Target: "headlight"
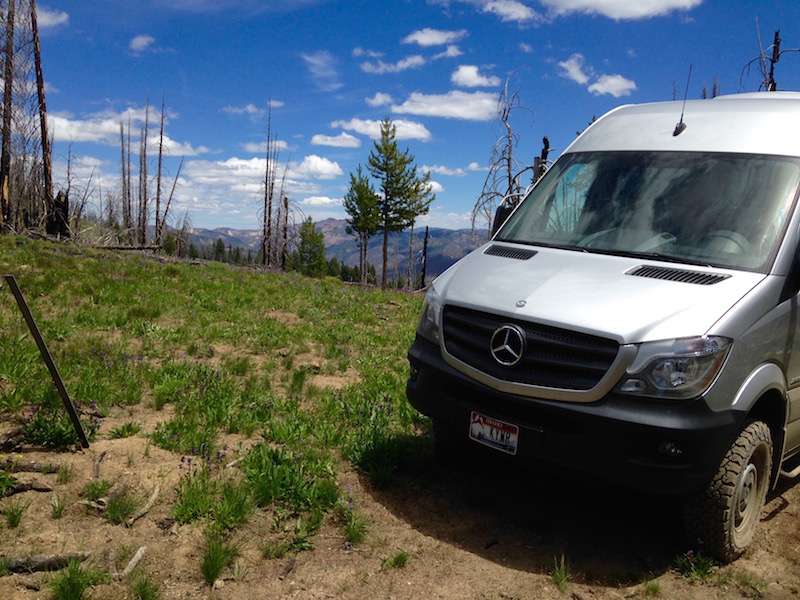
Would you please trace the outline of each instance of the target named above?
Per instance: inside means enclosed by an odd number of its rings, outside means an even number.
[[[440,324],[442,308],[441,299],[435,288],[431,287],[427,293],[422,308],[417,330],[417,334],[426,339],[439,345],[440,337]]]
[[[657,342],[645,343],[640,346],[635,360],[617,389],[621,392],[629,394],[676,399],[685,399],[699,396],[706,391],[716,377],[725,361],[732,343],[729,338],[711,336],[705,337],[686,338]]]

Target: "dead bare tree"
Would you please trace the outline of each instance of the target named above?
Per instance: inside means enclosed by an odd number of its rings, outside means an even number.
[[[40,120],[40,131],[42,148],[43,168],[45,213],[49,219],[55,212],[55,221],[54,228],[58,230],[65,229],[66,225],[67,214],[60,214],[61,211],[55,211],[52,172],[51,153],[48,135],[47,114],[39,37],[36,5],[35,0],[30,0],[30,8],[31,24],[34,49],[34,56],[38,102],[38,109]]]
[[[780,37],[780,30],[776,30],[774,34],[773,44],[765,49],[762,44],[758,22],[756,19],[756,29],[759,51],[759,55],[747,63],[742,70],[740,77],[740,90],[745,90],[744,81],[745,77],[750,74],[750,71],[753,65],[757,65],[761,79],[758,90],[775,91],[779,90],[775,77],[775,66],[783,54],[790,52],[800,52],[800,48],[790,48],[781,50],[780,46],[782,41]],[[768,55],[769,51],[772,55]]]
[[[164,124],[165,112],[165,99],[162,95],[162,102],[160,128],[159,135],[159,146],[157,172],[156,199],[155,220],[156,245],[162,247],[162,227],[160,221],[160,212],[162,175],[163,157]]]
[[[278,148],[272,136],[271,127],[271,105],[268,110],[266,157],[264,189],[263,224],[261,246],[262,264],[268,268],[271,263],[272,252],[273,220],[273,209],[274,187],[277,164]]]
[[[11,156],[11,133],[13,90],[14,36],[15,10],[16,0],[9,0],[6,21],[6,39],[4,59],[4,90],[2,132],[2,155],[0,159],[0,225],[6,224],[10,218],[10,200],[9,187]]]
[[[485,221],[490,230],[494,213],[505,197],[520,197],[526,186],[522,184],[521,175],[531,167],[523,168],[515,156],[515,151],[519,142],[519,136],[514,130],[511,123],[512,114],[518,110],[525,110],[532,114],[531,110],[522,105],[518,90],[510,91],[511,77],[516,71],[507,77],[504,87],[499,96],[497,108],[497,117],[504,130],[495,143],[491,151],[489,170],[481,192],[473,208],[472,215],[473,236],[478,221]]]
[[[138,241],[141,246],[145,246],[147,242],[148,202],[148,170],[147,147],[147,138],[149,134],[149,95],[146,104],[144,125],[142,127],[140,140],[139,171],[138,222]]]
[[[163,241],[163,230],[167,222],[172,201],[177,184],[178,183],[185,157],[182,157],[177,170],[176,174],[164,211],[163,215],[160,221],[160,228],[158,232],[158,239]],[[185,227],[188,219],[188,214],[184,216],[183,222]]]

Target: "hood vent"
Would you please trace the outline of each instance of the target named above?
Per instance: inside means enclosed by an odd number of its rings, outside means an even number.
[[[525,260],[529,259],[537,254],[537,251],[526,249],[522,249],[497,245],[490,245],[484,252],[484,254],[520,260]]]
[[[711,285],[727,279],[731,275],[712,273],[707,273],[660,267],[642,265],[629,270],[626,274],[628,275],[679,282],[700,285]]]

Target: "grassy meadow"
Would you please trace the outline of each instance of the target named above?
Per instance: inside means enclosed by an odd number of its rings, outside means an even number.
[[[298,275],[233,268],[219,263],[180,262],[134,253],[120,253],[14,237],[0,237],[0,272],[14,274],[81,417],[88,439],[146,436],[150,445],[173,453],[184,474],[174,490],[168,490],[172,518],[181,524],[199,522],[205,537],[203,575],[211,584],[236,553],[227,541],[257,512],[269,511],[281,535],[262,542],[265,557],[311,548],[315,533],[326,519],[338,521],[352,542],[360,541],[369,525],[357,514],[357,504],[336,481],[342,464],[361,473],[377,487],[390,484],[397,465],[428,440],[417,433],[427,425],[405,399],[406,351],[412,340],[422,296],[347,286],[334,279],[309,279]],[[0,410],[4,424],[21,424],[27,444],[62,449],[74,448],[77,440],[49,375],[6,282],[0,309]],[[105,416],[149,408],[158,415],[149,429],[132,419],[110,429],[103,426]],[[234,440],[248,441],[247,452],[241,453],[237,478],[221,477]],[[136,508],[135,502],[119,517],[122,521]]]

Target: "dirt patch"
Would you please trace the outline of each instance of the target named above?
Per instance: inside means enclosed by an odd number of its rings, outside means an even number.
[[[0,546],[6,556],[88,552],[87,562],[110,573],[122,571],[138,548],[147,546],[138,570],[159,583],[163,598],[486,598],[499,599],[532,598],[613,599],[648,597],[642,580],[656,582],[661,598],[741,598],[800,599],[800,485],[783,485],[770,495],[753,548],[734,565],[718,569],[706,583],[692,583],[673,571],[675,557],[686,550],[681,536],[680,509],[671,501],[624,493],[596,482],[568,478],[561,473],[512,466],[480,453],[453,464],[426,455],[419,463],[402,467],[390,489],[374,489],[367,480],[345,466],[338,476],[339,489],[355,498],[370,527],[366,542],[355,547],[345,544],[341,528],[330,515],[314,540],[314,550],[271,560],[262,557],[259,544],[273,529],[269,513],[260,512],[235,535],[243,552],[214,589],[205,584],[200,571],[203,523],[179,526],[170,519],[176,486],[187,468],[181,457],[152,445],[146,436],[160,421],[170,419],[169,405],[162,412],[140,406],[116,409],[103,422],[98,438],[89,449],[66,453],[27,448],[10,456],[65,465],[72,471],[68,483],[58,484],[58,474],[16,473],[20,481],[36,480],[52,486],[53,492],[28,492],[0,501],[3,510],[16,500],[28,505],[18,528],[0,527]],[[99,478],[128,485],[143,505],[158,484],[160,492],[152,510],[131,526],[113,525],[82,503],[81,489],[95,479],[94,466],[101,455]],[[45,574],[0,577],[0,598],[49,598]],[[220,464],[232,462],[258,440],[227,434],[222,439],[226,454]],[[567,558],[572,581],[565,595],[558,591],[550,575],[556,556]],[[131,598],[128,582],[113,582],[94,590],[97,598]],[[131,420],[142,425],[142,431],[129,439],[109,439],[109,431]],[[52,517],[52,496],[62,497],[66,507],[60,520]],[[403,568],[387,567],[387,560],[401,552],[408,554]]]

